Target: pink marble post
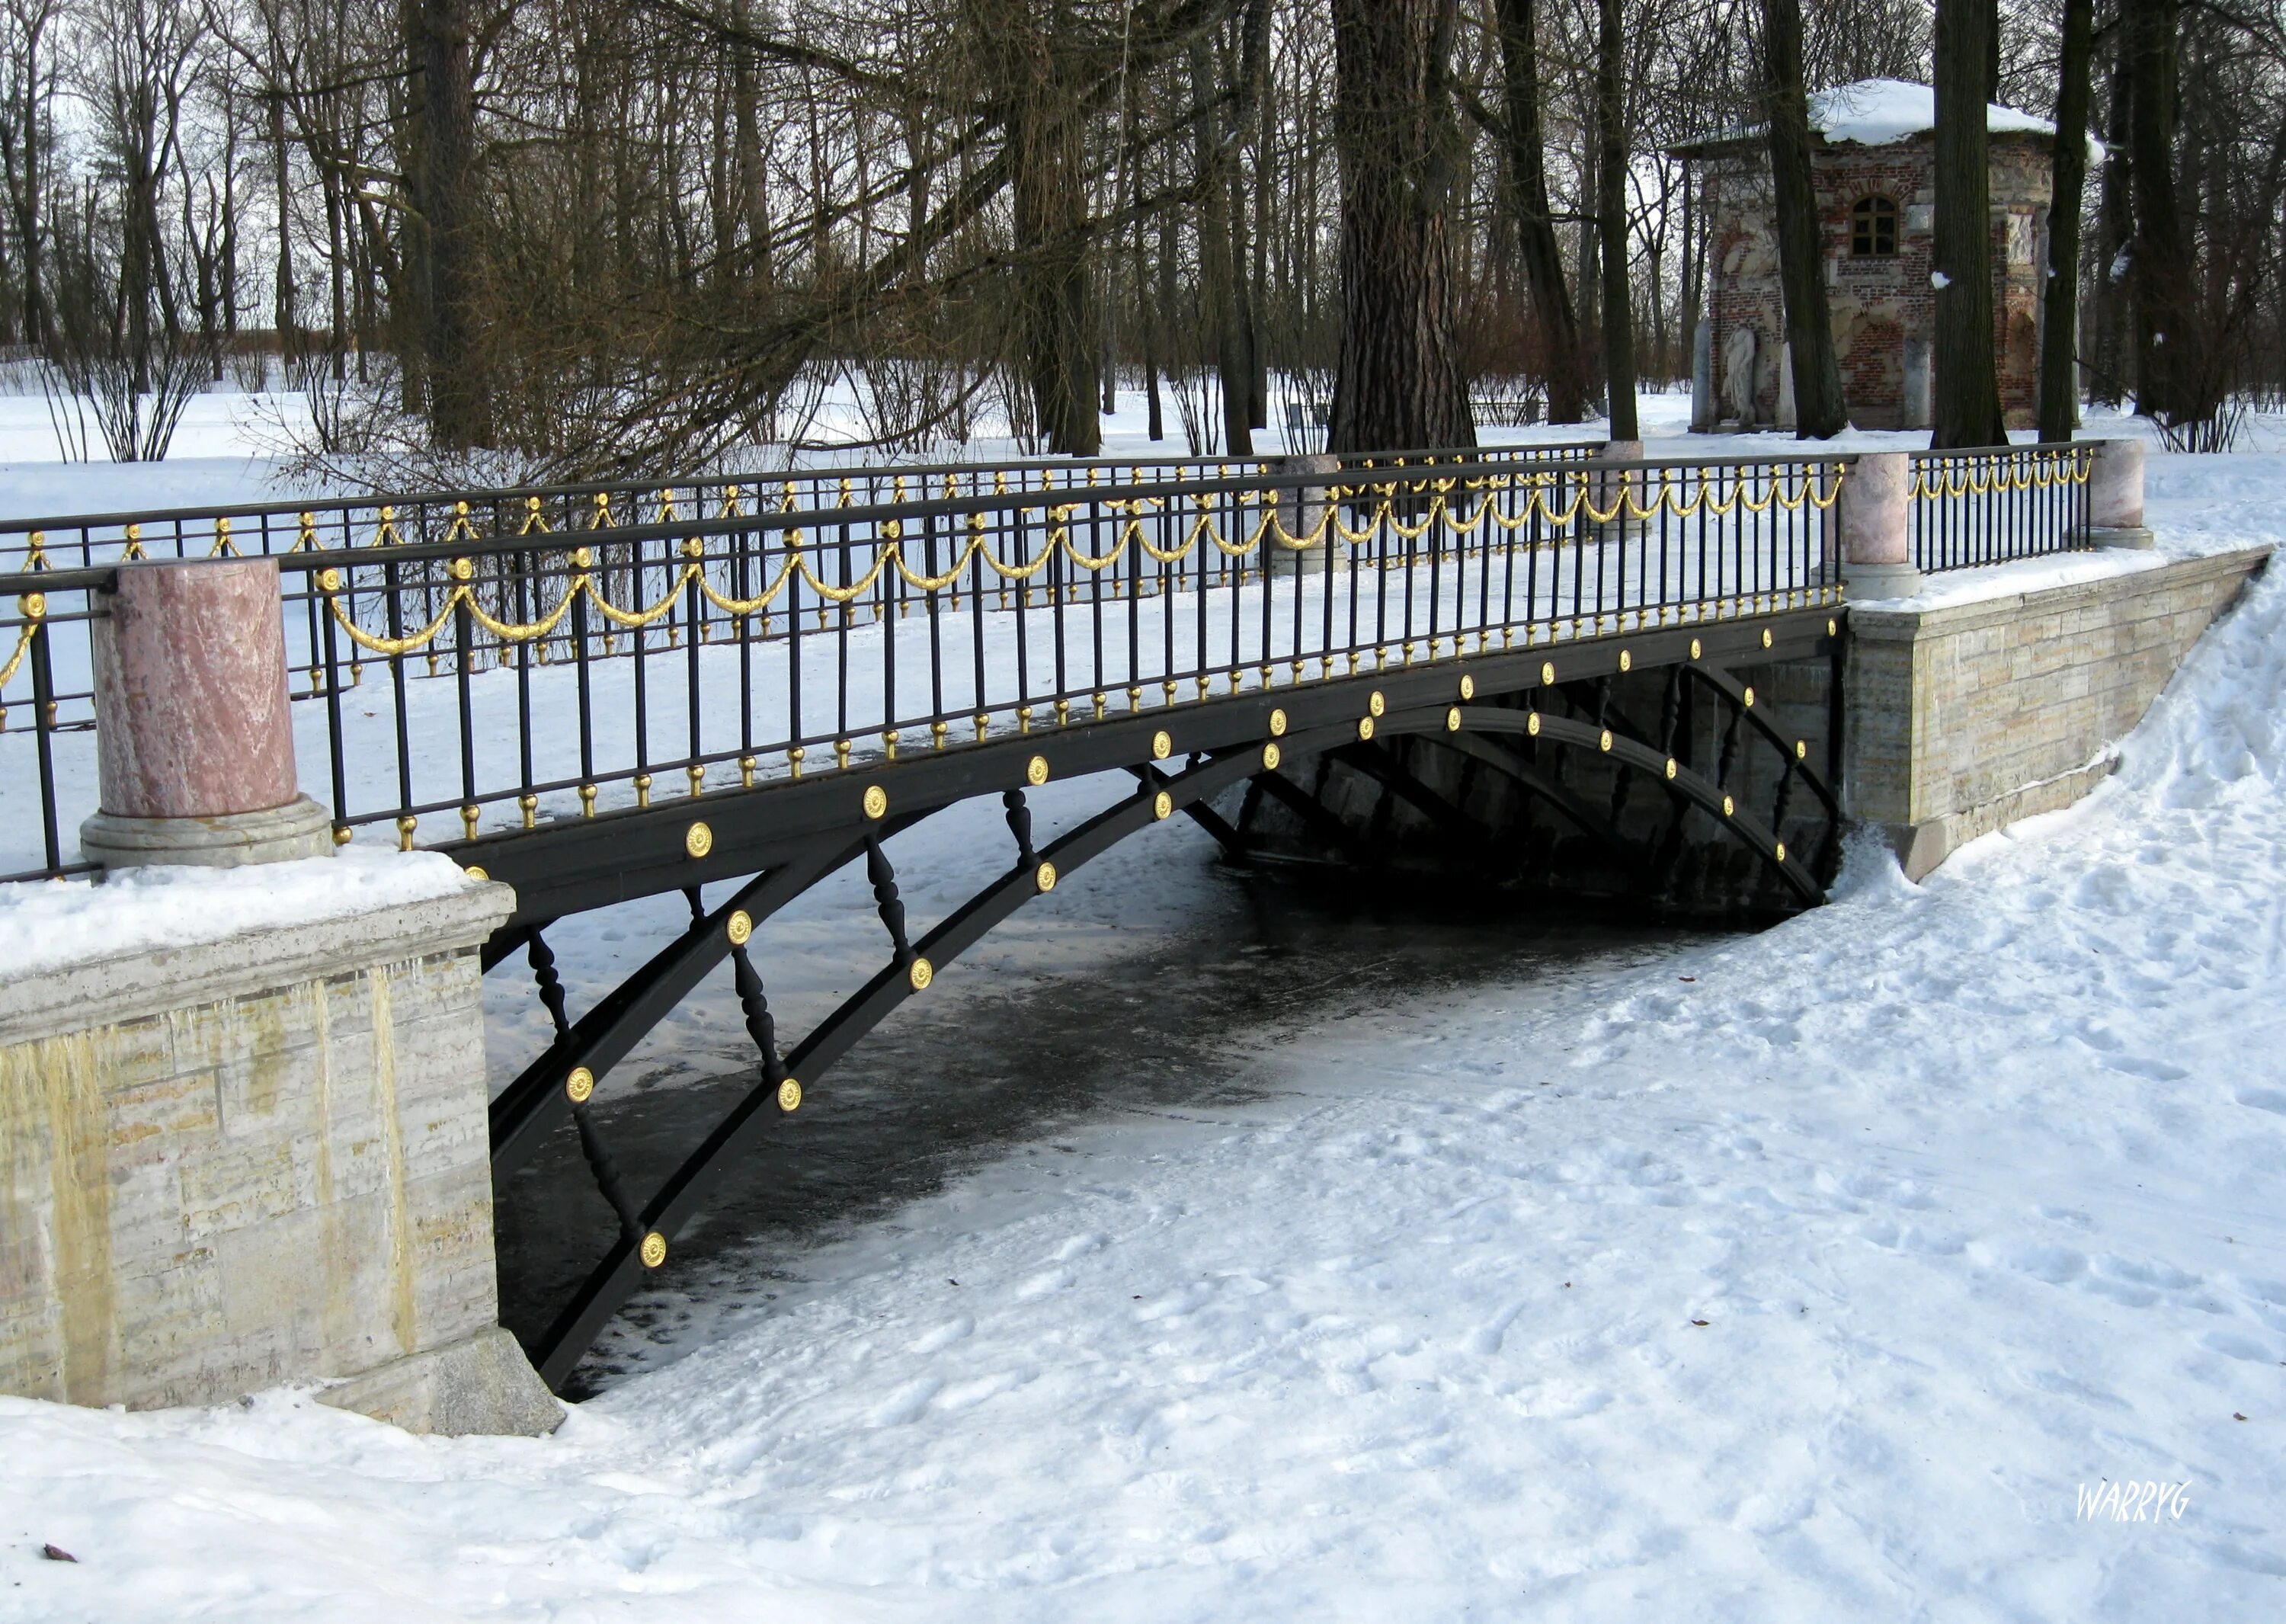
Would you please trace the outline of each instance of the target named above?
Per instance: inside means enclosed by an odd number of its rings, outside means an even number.
[[[2145,447],[2140,440],[2115,439],[2096,442],[2088,485],[2089,522],[2098,545],[2143,548],[2152,546],[2154,538],[2145,524],[2144,487]]]
[[[1854,597],[1904,597],[1919,589],[1920,574],[1911,560],[1910,511],[1913,479],[1908,453],[1862,453],[1845,474],[1837,506],[1843,578]]]
[[[92,640],[101,811],[82,826],[82,844],[91,858],[110,866],[154,862],[227,865],[331,851],[330,825],[322,809],[299,793],[289,713],[280,585],[274,561],[258,558],[122,564],[105,616],[94,621]]]

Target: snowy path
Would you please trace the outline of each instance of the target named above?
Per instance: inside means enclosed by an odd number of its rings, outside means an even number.
[[[807,1282],[671,1366],[618,1386],[542,1442],[419,1440],[276,1393],[241,1409],[120,1415],[1,1399],[0,1618],[1030,1620],[2260,1617],[2286,1600],[2286,572],[2274,572],[2204,645],[2092,801],[1971,847],[1919,888],[1860,851],[1835,904],[1762,935],[1610,973],[1569,1011],[1520,1019],[1504,989],[1339,1021],[1259,1061],[1284,1093],[1209,1120],[1105,1123],[790,1261]],[[2107,1479],[2188,1481],[2181,1518],[2076,1522],[2075,1492]],[[76,1566],[39,1561],[43,1540],[75,1551]]]

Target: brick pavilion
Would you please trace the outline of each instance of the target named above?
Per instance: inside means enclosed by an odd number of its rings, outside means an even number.
[[[1934,95],[1927,85],[1869,79],[1810,98],[1813,180],[1821,221],[1830,310],[1850,421],[1860,429],[1926,428],[1930,423],[1929,357],[1933,319]],[[1699,166],[1709,243],[1709,312],[1694,336],[1693,429],[1792,426],[1778,246],[1766,138],[1754,130],[1687,144],[1674,150]],[[2038,267],[2044,263],[2053,124],[1996,104],[1988,109],[1996,355],[2005,419],[2013,428],[2035,422],[2039,319]]]

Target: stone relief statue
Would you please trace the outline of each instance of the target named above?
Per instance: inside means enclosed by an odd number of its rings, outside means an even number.
[[[1725,415],[1747,427],[1755,422],[1758,335],[1752,327],[1735,327],[1726,337],[1723,349],[1722,392]]]

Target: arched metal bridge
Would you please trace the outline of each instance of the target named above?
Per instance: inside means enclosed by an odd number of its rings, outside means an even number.
[[[1154,466],[914,493],[708,486],[635,521],[631,496],[566,530],[562,506],[431,502],[414,518],[382,508],[362,535],[331,512],[280,537],[306,761],[322,761],[339,835],[430,844],[516,889],[517,911],[483,952],[488,974],[525,978],[553,1035],[492,1104],[495,1186],[569,1132],[610,1218],[592,1267],[528,1351],[559,1386],[608,1320],[662,1266],[715,1188],[790,1115],[830,1107],[835,1064],[1002,922],[1118,843],[1187,817],[1233,855],[1379,863],[1393,847],[1376,832],[1402,822],[1417,847],[1500,882],[1561,884],[1573,866],[1652,907],[1680,903],[1691,853],[1728,853],[1732,903],[1769,911],[1815,903],[1839,861],[1838,732],[1819,706],[1754,690],[1771,671],[1838,701],[1841,603],[1829,519],[1848,459],[1615,462],[1572,448],[1370,466],[1239,469]],[[659,1177],[638,1181],[613,1153],[595,1092],[699,983],[728,964],[754,1052],[752,1084]],[[768,990],[774,921],[807,892],[856,864],[867,877],[879,968],[808,1031],[781,1032]],[[962,904],[923,928],[909,918],[888,841],[980,798],[1005,811],[1007,866]],[[548,935],[567,919],[669,893],[687,898],[689,926],[600,998],[566,986]],[[1028,795],[1048,781],[1100,784],[1100,809],[1050,840],[1036,835]],[[62,591],[101,572],[93,559],[49,578]],[[51,719],[75,697],[47,676]]]

